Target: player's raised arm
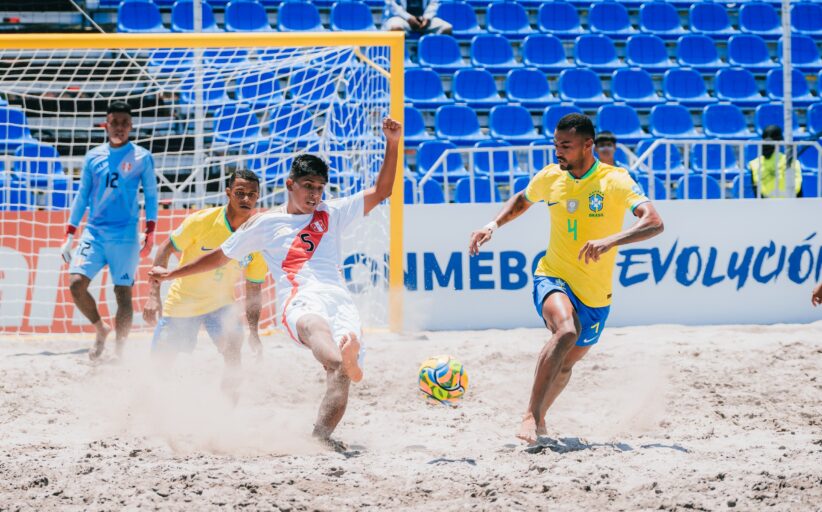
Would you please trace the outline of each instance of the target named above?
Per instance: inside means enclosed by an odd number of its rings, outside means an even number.
[[[384,200],[391,196],[396,175],[398,157],[399,143],[402,136],[402,124],[387,116],[383,121],[383,131],[386,137],[386,141],[385,156],[374,186],[365,191],[364,196],[364,212],[366,215]]]
[[[173,270],[169,270],[160,266],[155,267],[150,270],[148,274],[150,279],[157,282],[179,278],[213,270],[222,266],[229,262],[230,258],[224,254],[222,248],[218,248],[185,265],[180,266]]]
[[[585,243],[578,254],[578,259],[584,258],[586,265],[590,260],[596,262],[602,254],[615,247],[645,240],[658,235],[664,230],[662,218],[650,202],[643,202],[634,209],[634,215],[638,216],[638,220],[634,225],[627,229],[609,237],[597,240],[592,240]]]
[[[470,255],[476,255],[479,251],[479,247],[491,239],[493,231],[505,224],[517,218],[529,208],[533,203],[525,197],[525,191],[521,191],[510,198],[504,205],[493,221],[490,222],[483,227],[471,233],[469,248]]]

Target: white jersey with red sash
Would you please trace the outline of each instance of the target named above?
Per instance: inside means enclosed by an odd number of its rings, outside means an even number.
[[[282,313],[282,322],[297,342],[296,321],[305,313],[319,314],[328,320],[336,339],[349,332],[361,335],[359,316],[345,285],[340,268],[342,259],[341,248],[343,231],[355,221],[364,217],[363,192],[352,196],[320,203],[313,214],[288,214],[283,207],[258,215],[247,222],[220,246],[225,255],[242,263],[251,253],[258,252],[262,254],[275,281],[278,307]]]

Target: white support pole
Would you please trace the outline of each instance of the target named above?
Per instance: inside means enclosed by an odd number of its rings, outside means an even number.
[[[205,167],[204,134],[205,127],[204,120],[205,116],[203,82],[203,48],[195,48],[193,58],[194,80],[194,131],[194,158],[193,173],[201,176],[193,182],[196,183],[195,194],[200,202],[204,201],[206,193],[206,181],[207,175]],[[203,28],[202,7],[202,0],[193,0],[193,31],[200,34]]]
[[[788,165],[785,171],[787,197],[795,197],[796,193],[795,180],[793,161],[796,153],[792,145],[793,141],[792,75],[791,46],[792,48],[790,0],[782,0],[782,8],[781,12],[782,28],[783,96],[783,107],[784,137],[786,144],[785,152]]]

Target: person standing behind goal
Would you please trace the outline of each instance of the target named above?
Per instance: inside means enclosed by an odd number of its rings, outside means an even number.
[[[90,359],[95,360],[101,356],[111,327],[101,319],[96,302],[88,290],[91,281],[104,266],[108,265],[117,305],[115,318],[116,350],[118,357],[130,331],[133,319],[132,288],[140,257],[150,254],[158,212],[157,188],[153,157],[149,151],[130,142],[132,123],[131,109],[127,103],[115,100],[108,106],[105,126],[108,142],[90,150],[84,159],[80,188],[73,202],[65,239],[61,247],[61,256],[69,264],[70,282],[69,288],[75,304],[96,329],[95,343],[89,351]],[[137,195],[141,185],[145,201],[145,226],[144,237],[138,236],[139,208]],[[87,209],[89,210],[85,228],[76,247],[72,250],[75,233]]]

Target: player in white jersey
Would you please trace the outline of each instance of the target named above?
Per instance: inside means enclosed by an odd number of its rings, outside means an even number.
[[[182,277],[215,269],[233,260],[243,261],[254,252],[261,252],[275,280],[282,321],[289,334],[297,343],[310,349],[327,371],[327,388],[314,429],[314,435],[327,441],[344,414],[347,403],[350,380],[357,382],[362,379],[361,325],[359,315],[340,273],[341,257],[341,237],[346,228],[363,217],[391,195],[397,166],[399,140],[402,135],[402,125],[389,117],[382,122],[386,143],[384,160],[374,186],[349,197],[326,202],[321,199],[328,179],[328,165],[316,156],[305,154],[295,158],[287,181],[288,201],[286,205],[256,216],[247,222],[219,248],[190,263],[171,271],[158,266],[149,273],[151,278],[158,281]]]
[[[102,354],[106,339],[111,329],[100,317],[95,300],[88,291],[89,283],[104,266],[108,266],[117,304],[115,319],[116,349],[119,354],[131,328],[133,316],[132,299],[132,287],[140,256],[149,255],[153,245],[153,236],[158,214],[157,189],[153,158],[149,151],[129,141],[132,124],[131,110],[127,103],[115,100],[108,108],[105,128],[109,142],[89,150],[84,160],[80,188],[73,202],[65,239],[61,247],[62,258],[70,265],[70,291],[76,305],[97,330],[95,344],[88,352],[92,361]],[[141,185],[143,189],[146,219],[144,237],[138,236],[139,210],[137,195]],[[87,209],[88,213],[85,227],[76,248],[72,251],[74,235]]]

